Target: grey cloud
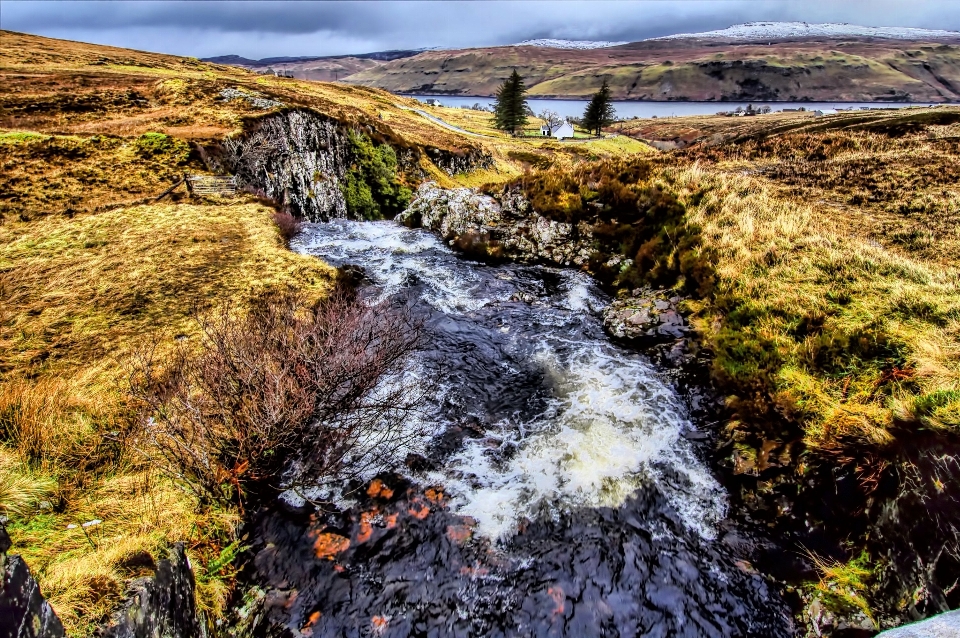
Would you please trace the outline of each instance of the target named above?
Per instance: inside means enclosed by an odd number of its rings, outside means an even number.
[[[478,2],[85,2],[59,3],[2,1],[0,24],[3,28],[79,40],[186,55],[205,56],[232,53],[253,57],[284,55],[327,55],[399,48],[440,47],[449,48],[505,44],[536,37],[633,41],[666,34],[716,29],[751,20],[800,20],[812,22],[847,22],[879,26],[908,26],[957,29],[960,24],[960,3],[931,0],[848,0],[841,2],[763,0],[585,1],[548,2],[526,1]]]

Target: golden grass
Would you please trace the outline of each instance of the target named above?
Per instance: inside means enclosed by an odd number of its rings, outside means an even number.
[[[524,164],[510,157],[510,150],[532,150],[562,162],[579,161],[584,151],[567,152],[554,142],[505,137],[480,141],[449,131],[402,107],[418,107],[417,101],[362,87],[260,76],[244,70],[175,57],[3,32],[0,41],[0,397],[0,509],[8,517],[15,552],[23,554],[71,635],[86,636],[116,606],[129,579],[149,572],[146,556],[160,560],[170,542],[187,541],[196,572],[199,605],[214,617],[223,611],[232,575],[229,559],[239,550],[234,535],[237,513],[197,509],[195,502],[167,479],[155,475],[127,436],[132,414],[124,393],[125,360],[154,333],[189,339],[197,329],[190,319],[191,309],[231,300],[240,303],[264,287],[290,285],[313,294],[324,295],[335,273],[328,265],[288,251],[272,220],[273,210],[250,199],[176,199],[157,204],[152,199],[182,173],[206,172],[187,142],[208,143],[242,131],[245,119],[266,114],[243,100],[221,101],[223,88],[239,87],[294,107],[313,108],[350,126],[383,125],[406,144],[462,151],[479,146],[494,156],[494,168],[450,178],[423,156],[419,162],[424,174],[446,186],[504,181],[520,174]],[[630,153],[631,149],[619,143],[596,150],[604,154]]]
[[[124,360],[151,332],[188,336],[196,330],[188,317],[194,304],[211,304],[231,298],[241,301],[251,292],[270,285],[289,284],[323,294],[334,272],[320,261],[287,251],[272,221],[272,209],[242,200],[222,203],[145,205],[68,218],[60,216],[0,225],[0,280],[3,284],[1,305],[8,311],[0,324],[0,435],[0,474],[6,479],[0,507],[14,514],[10,528],[15,547],[35,570],[42,587],[71,633],[85,636],[117,603],[127,580],[141,572],[129,566],[132,558],[146,553],[160,559],[168,542],[188,540],[200,571],[230,541],[236,513],[198,510],[192,499],[167,480],[152,475],[137,452],[124,441],[127,413],[123,389]],[[205,608],[215,612],[224,605],[224,586],[219,573],[203,580],[198,590]],[[89,528],[68,527],[95,519],[104,521]],[[53,508],[37,509],[43,500],[51,501]]]
[[[818,207],[780,196],[774,187],[756,178],[713,173],[696,166],[664,173],[688,204],[691,221],[702,228],[704,247],[712,251],[718,278],[715,308],[703,317],[701,326],[717,353],[721,375],[748,389],[752,379],[772,371],[773,398],[782,413],[802,422],[808,447],[853,455],[856,444],[881,445],[891,440],[898,421],[960,433],[960,273],[960,255],[954,254],[949,265],[928,263],[888,249],[837,224]]]

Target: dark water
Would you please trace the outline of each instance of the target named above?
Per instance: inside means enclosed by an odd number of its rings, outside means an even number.
[[[698,434],[671,384],[643,357],[613,345],[604,336],[597,313],[607,301],[583,274],[538,267],[480,265],[458,258],[431,235],[392,224],[338,221],[307,226],[294,247],[336,265],[359,264],[374,282],[367,294],[405,300],[426,315],[432,356],[442,364],[438,390],[420,424],[429,432],[390,475],[365,477],[364,489],[333,513],[309,512],[294,495],[259,522],[255,578],[265,587],[267,615],[273,626],[312,636],[778,636],[791,634],[784,604],[745,563],[736,561],[736,535],[726,532],[726,496],[690,442]],[[432,374],[426,367],[410,374]]]

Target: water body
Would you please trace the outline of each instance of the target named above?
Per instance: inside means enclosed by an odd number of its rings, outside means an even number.
[[[736,563],[726,519],[727,497],[692,444],[696,427],[671,383],[644,357],[609,342],[598,315],[608,300],[583,273],[536,266],[478,264],[460,257],[426,231],[408,229],[392,222],[337,221],[307,225],[291,246],[335,265],[360,265],[372,282],[362,291],[368,298],[406,304],[425,318],[430,359],[440,363],[439,388],[423,411],[427,432],[419,450],[335,512],[306,514],[280,509],[261,519],[255,567],[267,594],[271,622],[317,636],[743,636],[791,634],[784,604],[758,575]]]
[[[934,104],[897,102],[883,103],[805,102],[666,102],[640,101],[614,101],[613,105],[619,118],[626,119],[634,118],[667,117],[697,115],[711,115],[723,111],[734,111],[738,106],[745,108],[751,103],[756,110],[765,105],[775,112],[785,109],[793,109],[804,108],[809,111],[820,109],[902,108],[912,106],[930,106]],[[530,108],[537,114],[546,108],[556,112],[562,117],[582,117],[588,100],[542,99],[527,99]],[[494,102],[493,98],[414,95],[420,102],[429,98],[438,99],[443,106],[457,108],[464,106],[468,107],[478,103],[489,108]]]

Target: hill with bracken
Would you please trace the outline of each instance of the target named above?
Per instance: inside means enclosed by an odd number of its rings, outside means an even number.
[[[808,25],[789,23],[767,23],[700,34],[685,34],[609,47],[584,50],[523,45],[430,52],[381,64],[349,76],[345,81],[405,93],[490,96],[515,67],[524,78],[532,97],[582,98],[591,95],[606,78],[616,100],[768,101],[897,101],[950,102],[960,100],[960,33],[911,29],[875,29],[845,25]]]

